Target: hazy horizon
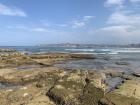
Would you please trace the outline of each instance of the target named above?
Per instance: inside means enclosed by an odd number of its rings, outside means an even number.
[[[45,43],[41,44],[29,45],[0,45],[0,47],[15,47],[13,46],[18,47],[18,46],[21,47],[27,47],[25,46],[29,47],[32,46],[30,47],[35,46],[43,46],[47,45],[45,46],[50,45],[64,45],[68,44],[79,45],[95,45],[100,46],[104,45],[109,46],[118,46],[116,45],[121,46],[126,46],[134,44],[135,45],[139,45],[140,43],[134,43],[120,44],[113,44],[99,43],[101,44],[97,43],[70,43],[66,42],[68,43],[48,43],[50,44]]]
[[[42,44],[46,44],[69,43],[92,44],[123,44],[140,43],[140,0],[58,0],[17,0],[0,0],[0,46],[32,46]]]

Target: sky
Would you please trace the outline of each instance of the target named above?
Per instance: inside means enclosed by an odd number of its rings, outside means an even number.
[[[46,44],[67,43],[71,43],[94,44],[121,44],[140,43],[140,0],[0,0],[0,46],[22,46],[31,45]]]

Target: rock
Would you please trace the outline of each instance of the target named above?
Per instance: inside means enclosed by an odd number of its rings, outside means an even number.
[[[134,78],[131,80],[125,81],[125,83],[119,87],[120,88],[114,91],[117,93],[119,93],[125,96],[132,97],[136,98],[140,100],[140,78]]]
[[[23,54],[18,52],[13,52],[15,53],[8,53],[0,54],[0,68],[6,68],[11,67],[12,68],[22,66],[24,66],[31,65],[29,66],[34,65],[40,65],[41,67],[41,65],[37,63],[37,62],[33,60],[29,57]]]
[[[104,94],[104,90],[100,86],[101,80],[101,74],[99,78],[99,75],[95,73],[94,72],[94,76],[92,78],[91,74],[86,71],[74,71],[69,74],[64,76],[61,81],[59,81],[51,88],[50,89],[47,93],[47,95],[59,105],[94,105],[98,105],[98,101],[102,98]],[[98,77],[98,81],[100,81],[100,83],[98,85],[97,79]],[[96,79],[95,80],[95,81],[92,80]]]
[[[132,73],[132,75],[136,77],[140,77],[140,73]]]
[[[0,96],[0,105],[26,105],[29,101],[33,99],[33,97],[37,96],[35,95],[39,93],[39,91],[36,87],[29,85],[31,86],[26,86],[29,88],[26,89],[16,88],[11,91],[0,91],[0,93],[4,93],[1,95]]]
[[[114,93],[116,94],[112,93],[108,93],[105,98],[103,98],[99,101],[99,105],[140,105],[140,100],[137,99],[132,97],[129,97],[118,94]]]
[[[0,52],[16,52],[16,50],[14,49],[0,49]]]
[[[69,53],[46,53],[42,54],[34,54],[29,56],[33,59],[53,59],[56,58],[54,59],[61,58],[69,58],[69,56],[70,58]]]
[[[82,88],[83,90],[85,81],[82,81],[82,78],[76,76],[72,77],[66,76],[67,77],[63,77],[63,81],[60,81],[55,84],[47,93],[48,96],[55,102],[60,105],[77,105],[79,104],[79,100],[78,99],[81,93],[82,93]],[[75,81],[76,80],[78,81]]]
[[[50,98],[44,95],[40,95],[34,98],[34,99],[27,103],[29,104],[26,105],[56,105],[54,102],[49,99]]]
[[[46,80],[51,78],[55,79],[54,80],[59,78],[59,76],[60,78],[62,74],[60,74],[64,71],[59,71],[59,69],[54,67],[50,67],[46,68],[40,68],[32,70],[27,70],[17,71],[7,74],[6,74],[2,76],[0,76],[0,82],[5,83],[13,84],[17,85],[21,85],[32,84],[32,83],[41,81]]]
[[[113,78],[116,77],[122,77],[125,73],[121,71],[111,70],[105,70],[107,71],[102,71],[107,75],[105,76]]]
[[[125,80],[132,80],[133,78],[133,76],[132,75],[124,74],[123,74],[121,78]]]
[[[81,104],[82,105],[98,105],[99,100],[104,96],[104,91],[101,89],[94,86],[94,84],[90,83],[89,83],[84,87],[82,96],[80,96]]]
[[[115,64],[120,65],[124,65],[128,66],[130,64],[128,62],[124,62],[120,61],[121,62],[115,62]]]
[[[133,78],[132,80],[128,80],[117,89],[109,93],[105,94],[105,97],[101,99],[99,103],[101,103],[98,105],[140,105],[140,79],[138,78]]]
[[[78,54],[74,53],[76,54],[72,53],[74,54],[70,54],[70,57],[76,59],[96,59],[95,55],[91,54]]]
[[[29,94],[28,93],[24,93],[23,96],[24,97],[28,96]]]
[[[51,73],[46,73],[46,78],[42,79],[44,78],[40,79],[39,78],[36,84],[36,87],[40,88],[44,88],[44,87],[48,90],[59,80],[61,76],[60,76],[58,72],[58,74],[56,73],[57,74],[53,73],[55,74]]]

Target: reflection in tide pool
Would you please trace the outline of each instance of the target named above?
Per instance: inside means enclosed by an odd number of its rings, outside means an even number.
[[[122,71],[127,72],[136,72],[140,73],[140,62],[139,64],[140,58],[140,54],[120,54],[118,55],[104,55],[100,56],[102,55],[97,55],[98,58],[96,59],[79,60],[73,60],[69,61],[59,64],[53,65],[57,67],[72,68],[86,69],[99,70],[107,70],[109,69]]]

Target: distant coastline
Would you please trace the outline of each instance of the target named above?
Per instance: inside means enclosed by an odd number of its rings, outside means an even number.
[[[44,47],[67,47],[78,48],[82,48],[80,47],[84,48],[82,47],[87,48],[91,48],[95,47],[93,48],[98,47],[120,47],[125,48],[123,47],[128,48],[140,48],[140,43],[136,44],[131,43],[133,44],[121,44],[123,45],[119,44],[79,44],[65,43],[61,43],[59,44],[43,44],[37,45],[35,46]]]

